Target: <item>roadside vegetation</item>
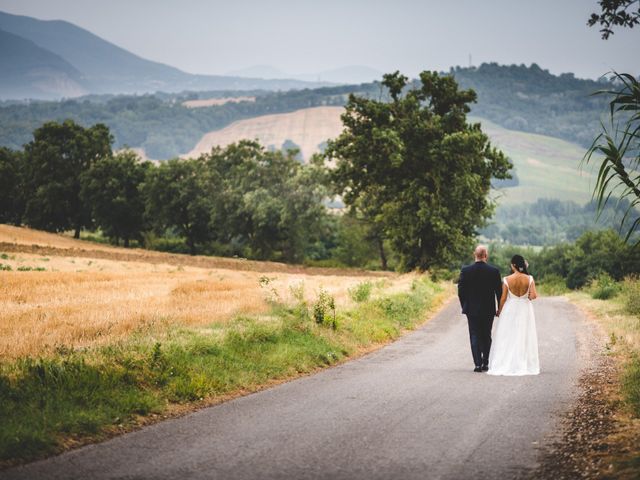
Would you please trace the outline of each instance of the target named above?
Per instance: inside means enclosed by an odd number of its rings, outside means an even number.
[[[428,313],[451,294],[451,287],[435,283],[427,276],[412,276],[405,290],[387,293],[388,281],[364,282],[351,289],[356,300],[348,308],[337,306],[333,296],[322,290],[309,300],[303,283],[291,288],[293,301],[284,304],[274,292],[271,280],[265,276],[255,288],[260,289],[271,307],[260,315],[238,315],[226,322],[216,322],[197,326],[177,325],[159,329],[142,324],[136,332],[118,341],[84,348],[73,348],[61,344],[46,354],[1,360],[0,370],[0,458],[5,464],[11,461],[31,459],[92,439],[98,439],[133,427],[150,415],[165,415],[185,406],[209,404],[232,395],[253,391],[267,385],[329,366],[397,338],[403,331],[413,328],[426,320]]]

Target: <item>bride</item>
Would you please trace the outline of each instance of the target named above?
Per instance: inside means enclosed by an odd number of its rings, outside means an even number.
[[[488,374],[495,375],[535,375],[539,374],[538,346],[534,312],[531,301],[538,297],[532,276],[527,273],[527,265],[523,257],[516,254],[511,260],[511,266],[512,274],[504,278],[495,331],[492,348],[490,353]]]

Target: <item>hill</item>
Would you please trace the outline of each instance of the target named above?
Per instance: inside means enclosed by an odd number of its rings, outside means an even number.
[[[1,96],[5,98],[20,98],[35,94],[42,97],[46,97],[52,94],[61,94],[67,96],[79,96],[87,93],[82,75],[75,67],[58,55],[44,48],[40,47],[33,42],[0,29],[0,84],[2,88]]]
[[[8,14],[0,11],[0,29],[29,41],[40,47],[48,50],[70,64],[82,74],[82,85],[86,91],[93,93],[140,93],[160,91],[174,92],[186,90],[229,89],[245,90],[259,88],[269,90],[282,90],[318,86],[320,82],[305,82],[297,80],[268,80],[206,75],[193,75],[167,65],[142,58],[97,36],[86,30],[65,21],[44,21],[29,17]],[[29,98],[41,98],[48,99],[69,96],[69,89],[56,88],[56,82],[51,80],[46,89],[26,90]],[[22,49],[21,55],[24,61],[36,64],[42,57],[35,52]],[[24,98],[25,94],[14,95],[11,90],[6,90],[6,84],[0,84],[0,98]],[[11,56],[5,55],[0,60],[3,64],[9,62]],[[25,84],[29,85],[28,76],[24,76]],[[75,96],[84,93],[80,91]]]
[[[337,137],[343,129],[340,116],[344,109],[337,106],[325,106],[298,110],[294,112],[261,116],[235,122],[225,128],[207,133],[185,157],[196,157],[201,154],[209,152],[213,146],[224,146],[242,139],[256,139],[262,144],[270,148],[300,148],[302,159],[307,160],[314,154],[321,151],[324,143],[328,139]]]
[[[535,201],[540,198],[551,198],[566,201],[570,200],[583,204],[591,199],[590,171],[580,169],[580,163],[585,151],[582,147],[563,140],[543,135],[509,130],[485,119],[471,117],[470,121],[479,121],[494,144],[502,149],[513,161],[517,180],[506,183],[516,185],[499,189],[496,193],[499,197],[499,203],[504,205]],[[266,146],[281,148],[286,144],[300,148],[304,159],[308,160],[313,153],[320,152],[327,139],[336,137],[342,131],[341,114],[344,108],[336,106],[327,106],[304,109],[289,113],[261,116],[238,121],[223,129],[207,133],[186,156],[194,157],[207,152],[215,145],[225,146],[246,138],[257,139]]]

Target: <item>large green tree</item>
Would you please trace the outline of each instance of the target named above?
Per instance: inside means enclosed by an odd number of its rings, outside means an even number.
[[[469,125],[466,121],[470,103],[477,99],[473,90],[460,90],[454,78],[425,71],[420,74],[420,86],[408,89],[406,77],[397,72],[385,75],[382,84],[388,90],[389,100],[385,101],[351,95],[342,118],[345,131],[334,141],[330,142],[325,154],[328,159],[335,160],[334,180],[348,207],[362,211],[371,224],[388,238],[399,256],[403,269],[424,269],[451,261],[473,240],[477,230],[492,213],[493,204],[488,197],[492,178],[508,178],[511,164],[503,154],[492,146],[478,124]]]
[[[34,131],[34,140],[25,145],[25,191],[27,198],[25,213],[25,220],[30,226],[50,231],[61,231],[73,229],[75,238],[79,238],[81,229],[91,224],[91,209],[80,197],[82,175],[97,161],[112,154],[111,145],[113,140],[108,128],[102,124],[97,124],[86,129],[69,119],[61,123],[49,121]]]
[[[11,223],[17,225],[21,224],[24,211],[25,196],[24,187],[24,157],[22,152],[9,149],[4,147],[0,147],[0,223]]]
[[[151,166],[150,162],[142,162],[135,152],[128,150],[95,162],[83,176],[81,195],[84,202],[90,206],[93,218],[98,227],[118,244],[120,239],[124,240],[124,246],[128,247],[131,239],[141,239],[141,233],[145,228],[144,214],[145,210],[145,204],[142,192],[142,186],[148,171]]]
[[[156,229],[162,232],[172,229],[185,238],[189,250],[192,255],[196,254],[198,244],[202,244],[212,237],[210,222],[214,193],[208,180],[206,167],[202,159],[173,159],[162,163],[157,167],[149,170],[143,190],[146,200],[146,216],[150,218]]]

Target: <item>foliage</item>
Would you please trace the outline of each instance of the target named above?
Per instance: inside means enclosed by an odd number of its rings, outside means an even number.
[[[622,290],[626,312],[629,314],[640,317],[640,281],[637,275],[633,276],[629,276],[625,278],[622,286]]]
[[[434,72],[421,72],[421,87],[406,90],[408,79],[397,72],[384,76],[383,85],[388,89],[391,100],[387,102],[351,95],[342,118],[345,129],[335,141],[330,141],[325,156],[336,161],[333,179],[347,206],[365,216],[368,222],[390,240],[404,270],[426,269],[438,262],[447,262],[471,242],[477,228],[491,213],[493,204],[487,199],[492,177],[506,178],[511,165],[502,153],[492,147],[478,124],[468,125],[465,121],[469,103],[476,99],[473,91],[460,91],[452,77],[442,77]]]
[[[373,284],[369,281],[363,281],[354,287],[353,289],[349,289],[349,295],[351,299],[355,302],[360,303],[369,300],[373,288]]]
[[[635,213],[635,209],[640,203],[640,82],[630,75],[615,73],[615,77],[619,80],[620,86],[618,90],[606,90],[595,93],[613,95],[610,105],[610,115],[611,125],[608,130],[603,124],[603,132],[595,140],[585,156],[586,163],[592,161],[595,153],[602,154],[602,158],[596,156],[596,160],[601,162],[594,190],[594,196],[597,200],[599,208],[603,209],[612,195],[617,189],[621,190],[619,197],[631,200],[625,210],[624,220],[630,214]],[[627,240],[640,226],[640,216],[631,223],[627,230]],[[619,121],[623,123],[622,127],[618,126]]]
[[[133,151],[124,151],[113,156],[102,159],[93,164],[82,179],[81,197],[84,202],[91,206],[92,216],[96,224],[107,236],[118,240],[123,238],[125,247],[128,247],[131,239],[142,239],[141,233],[145,228],[144,216],[145,208],[145,201],[141,189],[148,171],[151,166],[148,162],[142,163]]]
[[[640,250],[627,245],[624,241],[615,231],[609,230],[589,231],[580,236],[574,243],[563,243],[539,250],[508,245],[490,245],[490,261],[500,268],[503,275],[509,272],[508,266],[511,256],[517,253],[523,255],[529,263],[529,272],[542,284],[549,278],[552,284],[557,283],[559,279],[563,279],[566,288],[573,289],[582,288],[601,275],[606,274],[616,281],[620,281],[626,276],[640,273]]]
[[[204,162],[200,160],[185,160],[173,159],[161,164],[156,168],[150,170],[143,188],[146,199],[146,212],[148,217],[152,219],[155,227],[161,231],[168,228],[174,229],[185,238],[189,251],[192,255],[196,253],[196,244],[204,242],[210,238],[209,222],[214,189],[209,185]]]
[[[73,351],[61,346],[53,357],[40,359],[23,359],[12,363],[4,362],[0,366],[0,460],[32,459],[61,449],[65,439],[95,437],[114,427],[131,428],[137,417],[165,411],[170,403],[185,403],[220,398],[233,393],[251,391],[276,379],[290,378],[339,361],[371,345],[395,339],[403,330],[418,325],[442,287],[424,278],[419,280],[412,291],[358,304],[353,310],[336,313],[337,321],[324,317],[321,323],[333,328],[324,328],[308,317],[300,317],[295,307],[274,304],[271,319],[239,317],[227,323],[211,325],[209,329],[176,328],[164,333],[161,342],[154,333],[139,336],[129,341],[90,350]],[[325,314],[335,308],[327,295]]]
[[[613,27],[618,26],[632,28],[636,25],[640,24],[640,0],[601,0],[597,3],[601,6],[601,13],[592,13],[587,23],[590,27],[598,24],[603,27],[600,31],[603,39],[607,40],[613,33]],[[636,5],[636,10],[632,10],[635,3]]]
[[[25,146],[25,161],[24,188],[26,199],[24,218],[27,223],[33,227],[56,232],[71,229],[75,230],[75,238],[79,238],[80,230],[91,225],[91,210],[80,198],[82,176],[99,159],[110,156],[112,138],[106,125],[97,124],[89,128],[85,128],[68,119],[62,123],[47,122],[34,132],[34,139]]]
[[[584,233],[589,230],[618,228],[621,224],[628,226],[640,215],[637,210],[629,215],[624,220],[624,212],[629,206],[629,202],[625,199],[619,200],[618,205],[607,205],[598,213],[597,202],[593,201],[581,206],[574,202],[551,199],[540,199],[535,202],[516,205],[502,205],[497,208],[494,216],[488,226],[480,230],[480,234],[489,241],[500,242],[517,245],[550,246],[563,242],[573,242]]]
[[[472,88],[477,93],[478,103],[472,107],[471,114],[491,121],[505,128],[560,138],[587,147],[593,142],[593,133],[600,125],[599,120],[605,104],[604,98],[591,96],[593,91],[610,86],[610,82],[604,78],[598,81],[576,78],[572,73],[554,74],[534,63],[529,66],[521,65],[499,65],[495,63],[485,63],[477,67],[456,67],[451,69],[450,74],[454,76],[461,88]]]
[[[620,289],[619,285],[613,280],[609,274],[605,273],[601,273],[589,283],[589,290],[593,299],[606,300],[615,297],[619,293]]]
[[[224,244],[236,246],[233,253],[254,258],[284,260],[290,262],[302,261],[306,250],[321,236],[326,225],[326,210],[322,202],[326,196],[326,171],[319,158],[315,158],[306,166],[295,160],[296,150],[290,150],[285,154],[280,151],[269,151],[254,141],[242,141],[224,148],[217,147],[199,159],[203,163],[209,177],[219,183],[215,188],[216,198],[211,223],[217,240]]]
[[[26,199],[24,189],[23,191],[25,168],[24,157],[22,152],[12,150],[4,147],[0,147],[0,223],[10,223],[18,225],[21,223]]]
[[[636,418],[640,417],[640,356],[636,351],[636,353],[627,364],[622,378],[622,391],[625,400]]]
[[[338,328],[336,317],[336,306],[334,297],[329,294],[325,291],[321,290],[316,301],[313,306],[313,318],[317,324],[328,326],[335,330]]]

